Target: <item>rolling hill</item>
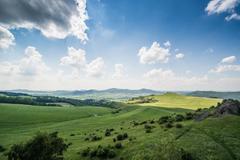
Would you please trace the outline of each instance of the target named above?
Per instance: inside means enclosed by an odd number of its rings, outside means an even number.
[[[224,99],[235,99],[240,100],[240,92],[224,92],[208,91],[194,91],[196,92],[187,93],[187,95],[201,97],[217,98]]]
[[[150,106],[161,107],[176,108],[195,109],[209,107],[213,105],[216,105],[217,103],[223,101],[220,99],[212,98],[198,97],[182,95],[183,94],[171,93],[169,92],[162,95],[156,95],[144,96],[133,98],[128,101],[129,104],[136,104],[142,106]]]

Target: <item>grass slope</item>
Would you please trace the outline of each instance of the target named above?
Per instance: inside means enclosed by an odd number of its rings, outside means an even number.
[[[158,119],[161,116],[176,113],[183,113],[190,110],[175,108],[167,108],[143,106],[131,106],[123,108],[118,114],[111,114],[112,110],[108,108],[92,107],[81,107],[77,108],[71,107],[48,107],[21,105],[0,104],[0,145],[9,148],[12,144],[24,142],[32,137],[36,133],[40,131],[45,132],[49,132],[58,131],[61,136],[69,142],[73,143],[65,154],[66,159],[76,160],[85,159],[77,153],[88,147],[95,147],[99,145],[114,145],[113,138],[117,136],[115,134],[109,137],[104,137],[104,132],[106,128],[114,128],[115,132],[122,133],[127,132],[129,136],[135,140],[131,141],[126,140],[122,142],[124,147],[123,149],[117,151],[118,158],[141,160],[142,159],[160,159],[163,146],[170,149],[163,152],[172,152],[171,144],[178,145],[201,159],[214,159],[223,160],[240,159],[240,129],[239,131],[240,118],[236,116],[228,116],[218,119],[211,118],[201,122],[186,121],[182,123],[184,127],[180,129],[174,128],[167,130],[158,124],[153,124],[155,127],[152,133],[145,133],[144,125],[134,126],[130,123],[134,120],[140,122],[146,120]],[[94,142],[84,141],[89,133],[95,133],[104,139]],[[0,154],[0,160],[6,160],[6,157]],[[75,137],[70,135],[75,133]]]
[[[182,108],[191,109],[204,108],[209,107],[213,105],[216,105],[217,103],[222,101],[221,99],[211,98],[198,97],[188,96],[183,95],[174,93],[168,93],[161,95],[156,95],[146,96],[143,98],[148,98],[153,100],[153,102],[147,103],[139,103],[138,99],[130,100],[127,102],[130,103],[137,104],[143,106],[154,106],[159,107],[178,108]]]

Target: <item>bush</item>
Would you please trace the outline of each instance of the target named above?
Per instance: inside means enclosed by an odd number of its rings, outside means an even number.
[[[202,110],[202,108],[199,108],[195,111],[197,112],[201,112]]]
[[[189,120],[193,119],[193,113],[189,112],[187,112],[185,116],[186,121],[187,120]]]
[[[90,152],[90,148],[88,147],[89,148],[84,149],[81,154],[83,157],[87,157],[88,156]]]
[[[90,150],[90,148],[85,149],[82,153],[85,153],[81,155],[87,157],[85,156],[89,156],[91,158],[98,157],[96,158],[104,159],[108,159],[108,158],[110,159],[116,157],[116,153],[115,152],[111,146],[103,147],[100,144],[98,147],[92,150]]]
[[[172,123],[169,123],[169,122],[165,124],[165,127],[168,128],[172,128],[173,127]]]
[[[111,132],[108,130],[105,131],[105,136],[111,136]]]
[[[169,116],[162,116],[164,117],[160,117],[158,122],[159,124],[163,124],[169,122],[169,121],[171,117]]]
[[[69,145],[65,144],[62,138],[58,137],[57,132],[56,132],[49,134],[43,133],[37,134],[34,138],[30,140],[25,144],[16,144],[12,146],[10,150],[7,154],[9,160],[63,160],[63,152],[67,150],[68,146]]]
[[[70,134],[70,136],[75,136],[75,134]]]
[[[183,125],[178,123],[177,125],[176,123],[176,128],[182,128],[183,126]]]
[[[124,139],[127,139],[128,138],[128,134],[126,133],[124,133],[123,136]]]
[[[123,140],[123,135],[122,134],[118,134],[117,136],[117,140],[120,140],[118,141]]]
[[[177,114],[175,117],[175,121],[179,122],[184,120],[184,116],[180,114]]]
[[[95,135],[91,137],[91,141],[97,141],[102,139],[102,137],[100,136]]]
[[[0,153],[5,151],[6,150],[1,144],[0,147]]]
[[[106,129],[105,132],[105,136],[111,136],[111,132],[115,131],[114,130],[113,128],[109,129]]]
[[[188,152],[187,152],[181,148],[181,159],[184,160],[195,160],[195,158],[193,158],[192,154]]]
[[[153,124],[156,122],[154,120],[149,120],[151,121],[148,123]]]
[[[148,123],[146,122],[148,121],[144,121],[139,124],[141,125]]]
[[[133,124],[134,126],[138,126],[140,124],[138,122],[134,121],[133,120]]]
[[[151,133],[153,131],[150,129],[146,129],[145,132],[147,133]]]
[[[116,142],[116,138],[113,138],[113,142]]]
[[[152,129],[153,127],[153,126],[146,124],[144,126],[145,129]]]
[[[121,143],[116,143],[115,146],[115,148],[120,149],[123,147]]]
[[[122,134],[118,134],[117,136],[117,139],[118,141],[123,140],[128,138],[128,134],[126,133]]]

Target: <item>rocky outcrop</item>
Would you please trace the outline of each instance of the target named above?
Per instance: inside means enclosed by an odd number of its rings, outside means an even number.
[[[223,100],[223,102],[216,107],[214,114],[218,116],[229,114],[240,115],[240,102],[236,100],[228,99],[227,100]]]
[[[194,114],[194,118],[196,121],[200,121],[205,119],[209,117],[220,117],[226,115],[239,115],[240,117],[240,102],[237,100],[230,99],[226,99],[221,102],[223,103],[218,103],[218,104],[215,108],[214,106],[208,109],[204,109],[196,111]]]

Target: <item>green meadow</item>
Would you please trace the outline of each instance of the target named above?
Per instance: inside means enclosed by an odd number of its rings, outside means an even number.
[[[123,149],[116,149],[117,156],[113,159],[131,159],[135,160],[148,159],[169,159],[176,148],[182,148],[189,153],[198,159],[203,159],[208,160],[212,159],[221,160],[231,160],[240,159],[240,117],[236,116],[226,116],[219,118],[209,118],[200,122],[190,120],[179,122],[183,127],[179,128],[175,127],[175,125],[171,128],[167,128],[157,123],[158,119],[163,116],[179,114],[185,114],[185,112],[189,112],[193,109],[204,107],[209,107],[216,104],[221,99],[214,99],[190,97],[173,94],[166,94],[162,96],[154,96],[160,101],[155,103],[135,104],[127,104],[118,109],[112,109],[104,107],[95,107],[91,106],[77,107],[66,106],[60,107],[36,106],[13,104],[0,104],[0,143],[4,148],[8,149],[14,144],[23,143],[30,139],[38,132],[45,132],[49,133],[57,131],[60,137],[63,137],[66,142],[72,144],[64,154],[65,159],[72,160],[91,159],[88,157],[82,157],[80,153],[87,147],[93,148],[99,145],[103,146],[114,145],[113,139],[119,134],[124,133],[128,133],[128,139],[121,141]],[[147,133],[143,125],[134,125],[133,122],[145,122],[152,126],[151,132]],[[102,139],[95,141],[86,141],[87,136],[94,133]],[[115,129],[110,136],[105,136],[105,130],[110,128]],[[0,155],[1,160],[7,159],[3,151]],[[148,123],[153,120],[155,123]]]

